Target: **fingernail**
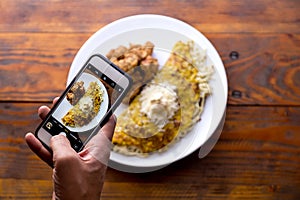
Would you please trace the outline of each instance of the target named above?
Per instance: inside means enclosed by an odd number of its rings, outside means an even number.
[[[61,133],[58,134],[61,135],[62,135],[66,137],[66,133],[65,132],[61,132]]]
[[[115,122],[117,122],[117,117],[113,114],[112,116]]]

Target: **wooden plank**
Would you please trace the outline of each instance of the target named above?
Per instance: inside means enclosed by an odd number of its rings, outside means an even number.
[[[17,101],[17,100],[30,101],[49,101],[54,97],[61,94],[66,85],[67,74],[72,61],[78,50],[88,37],[88,35],[76,34],[67,35],[61,34],[29,34],[18,33],[14,34],[2,34],[0,41],[1,45],[0,56],[0,83],[1,89],[0,100]]]
[[[258,0],[249,0],[233,2],[229,0],[217,1],[219,0],[203,1],[175,1],[170,0],[164,1],[121,1],[117,0],[87,1],[74,1],[70,0],[62,1],[49,1],[5,0],[0,3],[1,12],[0,15],[0,32],[94,32],[101,27],[115,20],[126,16],[144,13],[152,13],[172,16],[187,22],[204,32],[233,33],[247,33],[251,32],[276,33],[299,33],[299,0],[278,1],[266,0],[262,1]]]
[[[247,185],[242,184],[238,186],[234,186],[228,182],[224,182],[220,184],[216,183],[201,183],[203,179],[199,178],[198,181],[191,184],[178,182],[174,183],[141,183],[112,183],[108,182],[104,185],[104,189],[102,195],[103,199],[136,199],[141,200],[146,198],[152,200],[165,199],[169,200],[174,199],[190,199],[195,200],[202,199],[206,200],[227,199],[248,199],[246,200],[255,199],[263,200],[280,199],[286,199],[293,200],[298,198],[300,193],[287,193],[281,194],[275,186],[253,185]]]
[[[229,104],[273,105],[298,105],[300,92],[300,39],[299,35],[285,34],[280,35],[266,34],[243,34],[245,35],[230,34],[220,35],[213,34],[208,36],[219,50],[227,72],[229,85]]]
[[[130,199],[134,198],[141,199],[147,195],[151,199],[173,199],[177,194],[179,198],[187,198],[196,199],[202,197],[206,199],[218,199],[222,198],[237,199],[249,196],[261,199],[276,199],[286,197],[285,199],[292,199],[299,196],[300,178],[300,150],[298,146],[300,142],[300,128],[299,124],[300,116],[300,107],[293,107],[229,106],[224,130],[219,141],[212,152],[205,159],[199,160],[196,152],[185,158],[156,172],[141,174],[130,174],[109,169],[106,178],[106,182],[103,193],[105,199]],[[34,130],[40,121],[36,115],[36,110],[39,104],[33,103],[0,103],[0,183],[0,191],[8,191],[0,194],[0,198],[29,196],[46,197],[51,187],[51,169],[30,152],[23,139],[25,132]],[[40,189],[30,191],[29,181],[36,185],[42,182]],[[15,192],[7,187],[16,187]]]
[[[35,155],[34,155],[25,143],[24,137],[27,132],[34,132],[41,120],[37,117],[37,109],[42,104],[26,104],[10,103],[6,104],[4,103],[0,103],[0,174],[1,178],[7,178],[22,179],[24,176],[28,179],[47,179],[51,178],[51,172],[50,168],[44,163]]]
[[[258,105],[300,105],[300,34],[207,34],[208,39],[213,43],[219,52],[226,68],[228,76],[229,88],[229,104]],[[65,87],[69,67],[78,50],[91,34],[61,34],[49,33],[45,34],[33,33],[22,34],[20,33],[12,34],[0,34],[0,81],[1,90],[0,95],[0,101],[51,101],[52,98],[60,94]],[[237,52],[239,57],[231,57],[231,52]]]
[[[139,200],[148,199],[155,200],[164,199],[168,200],[179,199],[185,200],[187,199],[196,200],[200,199],[209,200],[224,199],[222,198],[233,199],[252,199],[265,200],[280,199],[293,200],[298,198],[299,193],[281,193],[280,190],[284,189],[277,186],[271,186],[257,185],[253,186],[249,185],[231,186],[226,185],[228,183],[223,183],[224,185],[220,185],[216,183],[207,184],[199,182],[199,183],[186,184],[178,183],[130,183],[122,182],[118,183],[110,182],[105,182],[101,199],[119,199],[130,200],[134,199]],[[52,192],[52,182],[49,180],[45,181],[37,180],[0,179],[0,184],[3,190],[0,194],[0,198],[3,200],[10,199],[32,199],[36,200],[41,199],[50,199]]]
[[[32,180],[12,179],[0,179],[0,198],[1,200],[14,199],[28,199],[36,200],[51,199],[52,195],[52,188],[53,188],[51,180]]]

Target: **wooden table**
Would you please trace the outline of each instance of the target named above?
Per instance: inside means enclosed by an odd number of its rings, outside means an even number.
[[[200,0],[154,1],[88,0],[84,1],[76,0],[1,0],[0,5],[0,179],[0,199],[50,199],[52,190],[51,169],[34,155],[28,148],[23,139],[26,132],[35,130],[39,122],[36,111],[40,105],[50,105],[51,100],[64,89],[69,67],[75,55],[84,42],[97,30],[116,19],[135,14],[148,13],[162,14],[177,18],[190,24],[203,33],[215,46],[219,52],[226,68],[229,84],[227,116],[223,132],[217,144],[211,153],[203,159],[198,159],[196,152],[181,160],[155,172],[143,174],[131,174],[108,169],[102,199],[249,199],[277,199],[300,199],[300,11],[300,0],[247,0],[241,1],[219,0]]]

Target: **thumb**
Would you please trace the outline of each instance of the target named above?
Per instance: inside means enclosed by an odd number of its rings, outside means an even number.
[[[83,151],[79,153],[82,159],[87,160],[91,159],[91,157],[101,162],[102,164],[107,165],[110,156],[110,152],[112,148],[112,146],[111,139],[112,139],[116,123],[116,118],[113,114],[108,121],[101,129],[99,133],[94,136],[93,137],[88,143]]]
[[[50,141],[50,146],[53,152],[53,157],[54,165],[57,160],[64,160],[64,158],[68,158],[68,156],[72,156],[75,152],[72,148],[69,141],[66,137],[65,134],[60,134],[52,137]]]
[[[83,151],[79,153],[79,154],[83,160],[88,160],[92,157],[102,163],[102,164],[107,165],[110,156],[110,152],[112,148],[112,144],[110,139],[108,139],[101,129],[100,132],[93,137],[88,143]]]

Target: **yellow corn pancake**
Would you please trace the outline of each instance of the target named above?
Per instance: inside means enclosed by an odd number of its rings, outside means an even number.
[[[97,82],[91,82],[88,87],[85,94],[81,97],[79,101],[72,107],[62,119],[64,125],[72,127],[81,127],[88,124],[90,122],[91,122],[98,113],[100,108],[100,106],[103,100],[103,92]]]
[[[203,76],[210,76],[212,72],[211,70],[204,75],[196,64],[204,64],[198,61],[199,55],[194,54],[194,43],[190,42],[184,43],[179,41],[174,46],[172,52],[164,66],[160,70],[149,84],[143,88],[142,92],[136,96],[125,111],[119,116],[113,139],[114,151],[127,155],[134,155],[145,156],[152,152],[160,152],[165,150],[173,143],[184,136],[200,118],[206,96],[210,93],[208,82],[209,78]]]

